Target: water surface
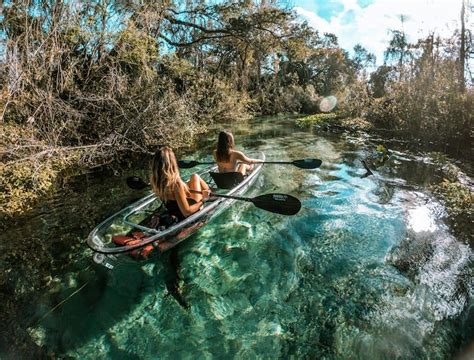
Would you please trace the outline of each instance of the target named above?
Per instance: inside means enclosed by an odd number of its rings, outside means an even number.
[[[266,165],[258,182],[248,196],[271,192],[288,193],[301,199],[303,206],[299,215],[287,217],[262,211],[249,204],[236,204],[179,246],[180,286],[190,309],[184,309],[168,292],[165,283],[170,274],[170,262],[166,255],[143,262],[122,261],[111,271],[93,263],[90,251],[82,250],[67,270],[53,275],[50,286],[33,305],[34,310],[28,331],[35,341],[51,354],[81,359],[222,358],[314,358],[409,359],[416,358],[445,359],[457,354],[473,334],[473,251],[468,245],[456,239],[441,219],[446,216],[443,206],[430,195],[427,185],[441,181],[435,166],[426,169],[426,161],[408,154],[396,153],[374,176],[366,177],[360,161],[370,153],[371,145],[364,139],[321,134],[295,127],[292,119],[257,119],[249,124],[231,125],[238,147],[250,151],[265,151],[268,160],[288,160],[312,157],[323,159],[323,166],[316,170],[302,170],[292,166]],[[71,222],[65,226],[66,234],[84,238],[86,230],[78,226],[95,216],[75,213],[70,204],[94,204],[83,197],[92,194],[101,209],[110,204],[110,214],[135,196],[115,179],[105,184],[95,183],[63,204]],[[215,139],[205,138],[195,158],[205,159]],[[48,226],[46,237],[55,233]]]

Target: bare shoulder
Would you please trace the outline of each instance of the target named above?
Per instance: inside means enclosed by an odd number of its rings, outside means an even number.
[[[233,156],[238,159],[240,159],[245,156],[243,153],[243,152],[236,150],[232,150],[231,155],[232,156]]]

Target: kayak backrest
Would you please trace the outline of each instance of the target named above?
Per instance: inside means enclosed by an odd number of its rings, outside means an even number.
[[[214,181],[218,188],[225,189],[231,189],[240,183],[244,180],[244,176],[239,172],[229,172],[223,173],[213,172],[209,172],[210,175]]]

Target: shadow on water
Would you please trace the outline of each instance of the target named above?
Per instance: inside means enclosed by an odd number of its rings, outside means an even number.
[[[48,353],[58,355],[73,351],[94,339],[106,336],[110,342],[110,355],[118,356],[129,359],[140,358],[140,354],[135,354],[113,346],[114,340],[111,330],[114,326],[128,317],[133,316],[136,306],[144,301],[147,294],[154,293],[161,297],[165,286],[168,294],[184,309],[189,309],[189,304],[183,296],[180,281],[179,246],[159,257],[155,256],[146,261],[126,260],[122,262],[111,271],[101,266],[94,264],[81,271],[76,266],[63,276],[64,283],[58,285],[58,291],[50,290],[39,302],[36,306],[36,314],[32,314],[31,335],[42,343],[47,345]],[[150,273],[145,272],[146,264],[153,266],[155,270]],[[143,315],[138,312],[137,316]]]
[[[141,301],[146,285],[149,281],[146,274],[137,266],[125,266],[117,267],[112,273],[103,268],[95,265],[94,270],[79,273],[78,284],[87,282],[86,286],[76,294],[68,299],[68,293],[72,292],[75,288],[68,291],[61,291],[55,296],[48,296],[45,300],[45,308],[51,307],[55,302],[59,303],[61,298],[66,300],[58,309],[48,315],[36,325],[37,330],[44,343],[48,344],[48,351],[59,355],[83,345],[91,339],[102,337],[117,322],[129,314],[131,310],[137,302]]]
[[[143,192],[133,192],[128,189],[121,177],[114,176],[113,171],[103,171],[99,173],[92,173],[71,179],[52,194],[42,199],[38,205],[26,214],[3,223],[4,228],[2,232],[0,261],[3,269],[1,278],[2,288],[0,295],[3,304],[0,316],[5,323],[12,324],[9,328],[2,327],[2,348],[14,355],[18,351],[24,355],[40,356],[41,350],[34,348],[34,343],[24,348],[31,336],[25,331],[32,319],[30,317],[34,311],[31,305],[43,294],[56,285],[56,280],[74,268],[73,276],[83,277],[82,268],[77,268],[73,264],[82,264],[85,269],[90,263],[90,253],[83,242],[89,232],[97,223],[137,198],[143,196]],[[95,275],[91,275],[89,287],[93,287]],[[81,290],[87,292],[87,287]]]
[[[189,309],[190,306],[187,300],[183,297],[182,293],[182,289],[180,287],[180,270],[181,266],[178,252],[180,247],[179,245],[172,249],[165,255],[166,259],[165,268],[169,271],[166,271],[164,278],[165,283],[168,291],[168,295],[172,296],[176,300],[179,305],[185,309]]]

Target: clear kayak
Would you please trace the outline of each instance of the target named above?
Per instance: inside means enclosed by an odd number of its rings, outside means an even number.
[[[167,250],[175,246],[190,236],[231,205],[236,199],[214,198],[210,201],[206,202],[200,210],[183,220],[166,228],[161,227],[155,228],[147,226],[147,220],[155,213],[159,212],[162,204],[161,200],[151,193],[113,215],[94,228],[88,236],[87,245],[95,252],[94,261],[112,269],[116,255],[130,253],[151,245],[155,246],[160,243],[167,243]],[[262,170],[264,164],[256,164],[252,172],[241,181],[230,189],[218,189],[211,176],[212,172],[217,172],[217,165],[197,173],[208,183],[215,193],[234,196],[241,196],[254,184]],[[135,232],[140,232],[141,236],[139,243],[131,245],[117,246],[113,241],[114,236],[126,235]],[[256,158],[265,161],[265,155],[261,152]]]

